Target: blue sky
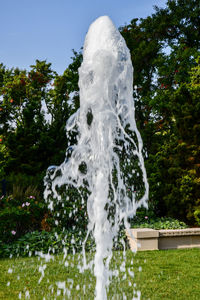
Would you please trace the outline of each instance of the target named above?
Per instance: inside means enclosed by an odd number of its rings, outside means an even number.
[[[166,0],[0,0],[0,61],[8,67],[16,67],[28,69],[30,65],[34,63],[36,59],[46,60],[52,63],[52,68],[61,75],[71,61],[72,49],[79,51],[83,45],[85,36],[89,26],[96,18],[102,15],[109,15],[116,27],[127,24],[134,18],[145,17],[153,13],[153,6],[165,7]]]

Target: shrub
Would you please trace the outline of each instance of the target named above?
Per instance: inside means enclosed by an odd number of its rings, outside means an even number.
[[[144,208],[143,207],[138,209],[135,217],[129,220],[132,228],[143,228],[162,229],[183,229],[188,227],[185,223],[176,219],[169,217],[158,217],[154,212],[154,208],[150,206],[148,210]]]
[[[161,229],[183,229],[188,227],[184,222],[168,217],[160,217],[162,218],[157,217],[153,219],[152,219],[147,216],[145,216],[144,219],[140,219],[136,217],[131,221],[131,227],[134,228],[150,228],[158,230]]]
[[[86,230],[88,221],[87,216],[86,200],[87,196],[86,195],[86,191],[78,190],[70,185],[67,190],[65,190],[66,186],[63,186],[61,191],[59,191],[61,198],[60,200],[52,197],[52,195],[48,198],[47,203],[48,207],[50,208],[50,212],[48,222],[52,228],[56,228],[57,231],[61,231],[65,228],[67,230],[71,228],[82,229]]]
[[[68,230],[68,231],[57,232],[55,231],[50,232],[42,231],[36,231],[28,233],[16,240],[10,243],[5,243],[0,240],[0,257],[21,256],[26,256],[37,255],[37,252],[50,253],[55,254],[61,252],[65,248],[68,253],[78,252],[82,250],[82,245],[86,235],[85,231]],[[85,247],[87,251],[94,249],[94,243],[93,238],[89,237]]]
[[[41,221],[47,209],[45,203],[36,198],[33,194],[30,195],[23,198],[15,198],[11,195],[7,197],[1,197],[0,208],[0,220],[1,218],[0,227],[0,239],[5,242],[10,242],[21,236],[26,233],[38,229],[40,229],[41,225]]]
[[[197,224],[200,226],[200,205],[199,205],[198,206],[194,208],[194,216]],[[200,200],[199,202],[198,200],[198,204],[199,204]]]

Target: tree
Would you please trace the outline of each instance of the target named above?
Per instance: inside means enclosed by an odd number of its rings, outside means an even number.
[[[155,6],[155,13],[151,16],[141,20],[133,19],[130,25],[121,28],[121,31],[131,52],[134,68],[134,95],[136,106],[136,114],[137,122],[143,137],[145,150],[148,154],[146,161],[147,172],[149,177],[150,189],[150,202],[160,215],[169,215],[186,219],[194,223],[194,207],[199,195],[196,188],[196,193],[190,193],[186,190],[190,188],[190,183],[187,184],[186,170],[194,169],[192,159],[187,161],[187,165],[183,164],[183,152],[185,151],[180,145],[185,140],[187,147],[187,152],[186,156],[191,158],[193,151],[199,147],[199,141],[196,134],[192,138],[191,133],[191,128],[199,128],[198,118],[194,117],[198,111],[193,99],[197,99],[197,89],[192,93],[188,86],[192,81],[190,72],[192,68],[196,66],[195,60],[199,52],[199,46],[200,16],[199,18],[200,8],[197,0],[169,0],[163,10]],[[187,194],[187,198],[183,196]]]
[[[78,67],[81,61],[81,55],[75,52],[73,61],[65,71],[63,75],[59,75],[51,69],[51,64],[44,61],[37,60],[35,65],[32,66],[30,71],[15,69],[8,70],[5,66],[0,65],[0,121],[1,125],[0,132],[1,154],[0,158],[1,168],[1,177],[9,177],[12,172],[16,175],[12,178],[21,174],[31,177],[35,177],[35,184],[39,184],[42,190],[44,174],[48,166],[52,164],[60,164],[64,159],[68,141],[66,137],[65,128],[66,121],[79,104],[78,97]]]
[[[38,155],[40,155],[40,150],[41,138],[47,129],[44,113],[42,110],[42,104],[45,99],[49,83],[53,77],[53,74],[50,68],[50,65],[45,62],[36,61],[36,65],[32,67],[31,72],[23,71],[17,69],[4,72],[4,76],[2,76],[1,91],[2,96],[0,105],[1,109],[0,119],[2,125],[1,130],[2,142],[6,148],[9,155],[5,163],[5,170],[6,174],[10,174],[14,169],[14,173],[24,173],[32,176],[40,171],[42,167],[42,161],[38,161]]]

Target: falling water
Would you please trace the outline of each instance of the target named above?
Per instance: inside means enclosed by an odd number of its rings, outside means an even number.
[[[95,240],[96,248],[94,263],[94,274],[96,278],[95,300],[102,300],[107,299],[106,289],[109,284],[111,273],[109,266],[112,256],[113,241],[117,236],[122,223],[127,230],[129,226],[128,219],[134,216],[137,208],[142,205],[147,207],[148,186],[142,153],[142,140],[136,125],[132,86],[133,82],[133,69],[129,51],[123,38],[113,24],[109,17],[104,16],[97,19],[90,27],[85,40],[82,65],[79,70],[80,108],[67,122],[66,128],[67,132],[78,128],[77,145],[73,146],[71,157],[55,170],[51,178],[52,180],[51,188],[46,184],[45,196],[47,200],[53,191],[57,201],[61,201],[61,197],[58,192],[58,187],[65,186],[74,186],[78,191],[82,187],[87,188],[88,235],[92,234]],[[84,268],[88,266],[84,256]],[[53,202],[50,201],[49,207],[53,209]],[[59,176],[54,175],[59,171]]]

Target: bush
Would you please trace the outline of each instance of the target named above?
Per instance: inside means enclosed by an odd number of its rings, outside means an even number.
[[[196,206],[198,207],[194,207],[194,217],[196,221],[196,222],[198,225],[199,227],[200,225],[200,205]],[[198,201],[198,205],[199,203],[200,201]]]
[[[83,188],[79,190],[70,185],[66,190],[66,186],[62,186],[58,192],[61,198],[61,199],[54,198],[53,195],[50,195],[47,200],[47,204],[51,211],[49,219],[49,223],[52,228],[56,228],[57,231],[61,231],[64,229],[68,230],[70,228],[74,228],[82,230],[87,228],[87,224],[88,220],[87,215],[87,192]]]
[[[160,217],[152,218],[152,219],[147,216],[145,216],[144,219],[139,218],[135,217],[131,222],[131,227],[134,228],[150,228],[158,230],[161,229],[183,229],[188,227],[184,222],[168,217],[164,217],[158,218]]]
[[[46,211],[46,207],[45,203],[36,198],[32,193],[31,195],[27,196],[22,200],[22,198],[15,198],[11,195],[7,197],[1,197],[0,208],[0,220],[1,218],[0,227],[0,239],[4,242],[10,242],[15,240],[26,233],[41,228],[41,222]]]
[[[75,231],[70,230],[64,231],[59,233],[55,231],[50,232],[42,231],[36,231],[28,233],[16,240],[10,243],[5,243],[0,240],[0,257],[21,256],[28,256],[37,255],[37,252],[50,253],[56,254],[60,252],[65,248],[68,253],[79,252],[82,250],[82,245],[86,235],[86,231]],[[85,247],[87,251],[94,249],[94,243],[93,238],[89,237]]]
[[[159,230],[160,229],[183,229],[188,227],[185,223],[176,219],[169,217],[158,217],[154,212],[154,208],[150,206],[148,210],[144,208],[143,207],[138,209],[135,217],[129,220],[132,228],[150,228]]]

